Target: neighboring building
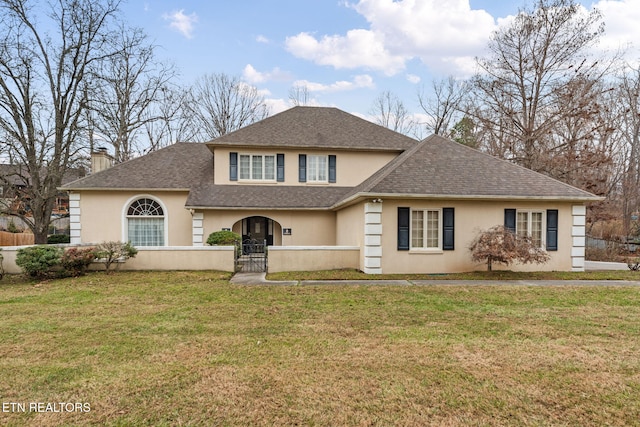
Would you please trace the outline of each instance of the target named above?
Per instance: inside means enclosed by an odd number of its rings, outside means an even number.
[[[3,213],[18,212],[24,212],[28,214],[30,209],[29,204],[29,199],[24,190],[31,186],[31,177],[27,167],[23,165],[0,164],[0,209]],[[56,197],[52,214],[59,217],[68,215],[69,201],[67,191],[60,191]],[[68,170],[63,177],[62,184],[66,184],[83,177],[87,174],[83,168],[74,168]]]
[[[323,249],[339,246],[360,248],[356,267],[368,273],[440,273],[485,269],[484,265],[472,263],[468,246],[479,231],[502,223],[520,233],[527,233],[551,254],[551,261],[543,266],[514,266],[518,269],[579,270],[584,268],[585,225],[586,203],[601,199],[591,194],[436,135],[420,142],[334,108],[296,107],[206,143],[178,143],[63,186],[70,192],[72,243],[95,243],[107,240],[131,241],[135,246],[202,246],[210,232],[230,229],[246,238],[266,240],[269,245],[317,250],[315,257],[323,257]]]

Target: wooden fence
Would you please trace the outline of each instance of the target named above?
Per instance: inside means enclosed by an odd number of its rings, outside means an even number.
[[[30,233],[13,233],[4,231],[0,231],[0,246],[15,246],[34,245],[34,235]]]

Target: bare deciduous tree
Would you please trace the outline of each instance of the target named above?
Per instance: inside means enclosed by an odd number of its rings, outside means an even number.
[[[26,186],[17,193],[20,198],[18,206],[8,213],[20,217],[34,233],[35,243],[45,243],[56,197],[64,175],[79,149],[78,141],[87,104],[83,87],[91,66],[109,56],[109,41],[113,36],[111,24],[119,7],[118,0],[58,0],[41,4],[27,0],[0,0],[0,18],[4,36],[0,45],[0,128],[6,137],[6,143],[16,162],[24,167],[25,172],[21,178]]]
[[[490,130],[484,132],[492,138],[494,144],[500,144],[497,153],[530,169],[543,170],[546,159],[539,156],[556,148],[552,136],[560,122],[585,114],[593,99],[599,95],[597,86],[575,84],[567,91],[567,85],[574,81],[593,82],[598,80],[603,68],[587,59],[588,48],[595,43],[604,30],[600,14],[596,9],[584,15],[580,5],[571,0],[537,0],[534,10],[523,10],[515,18],[512,24],[495,32],[489,43],[489,57],[477,59],[482,72],[472,80],[477,91],[475,98],[476,108],[466,112],[473,115],[477,125]],[[573,96],[572,101],[567,103],[569,95]],[[576,102],[579,96],[582,102]]]
[[[418,94],[418,98],[419,104],[427,117],[426,127],[429,131],[442,136],[448,136],[452,128],[452,124],[458,118],[462,118],[463,105],[465,97],[467,93],[467,83],[450,76],[447,78],[439,81],[433,80],[432,85],[433,93],[431,97],[427,95],[423,87]]]
[[[304,106],[309,105],[310,100],[311,101],[309,89],[306,85],[294,85],[289,91],[289,103],[293,106]]]
[[[202,141],[213,139],[265,118],[269,115],[269,110],[263,98],[255,87],[247,84],[236,77],[231,77],[222,73],[204,75],[196,81],[191,90],[190,109],[198,134],[197,139]]]
[[[137,138],[137,134],[146,124],[160,119],[153,107],[163,99],[167,87],[176,74],[174,67],[155,59],[154,46],[147,41],[147,36],[142,30],[121,28],[116,38],[112,39],[112,50],[116,53],[100,64],[101,68],[94,67],[95,77],[92,82],[94,86],[90,92],[90,103],[94,118],[94,124],[101,137],[113,147],[115,162],[121,162],[128,160],[144,150]]]
[[[375,118],[375,122],[380,125],[400,133],[407,135],[413,132],[415,128],[415,124],[408,111],[398,96],[389,91],[384,91],[375,99],[370,112]]]

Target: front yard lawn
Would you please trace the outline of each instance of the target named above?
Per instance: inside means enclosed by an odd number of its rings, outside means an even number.
[[[332,425],[638,425],[640,418],[640,286],[597,287],[479,286],[239,286],[228,283],[229,274],[213,272],[119,272],[109,275],[95,272],[84,277],[38,282],[11,279],[0,282],[0,393],[2,405],[0,425],[212,426]],[[66,411],[68,407],[45,404],[80,403],[82,410]],[[28,410],[33,402],[42,404],[40,412]]]

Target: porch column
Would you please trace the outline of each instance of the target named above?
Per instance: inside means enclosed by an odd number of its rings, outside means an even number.
[[[364,231],[364,272],[368,274],[382,274],[382,269],[381,265],[382,257],[382,203],[366,203],[364,207],[365,220]]]
[[[203,216],[204,216],[202,212],[194,212],[192,215],[192,246],[204,246],[204,239]]]
[[[571,250],[572,266],[572,271],[584,271],[585,265],[586,230],[586,206],[582,205],[574,205],[572,208],[572,246]]]
[[[81,238],[81,221],[80,200],[81,196],[80,193],[69,193],[69,212],[70,244],[80,244],[82,239]]]

